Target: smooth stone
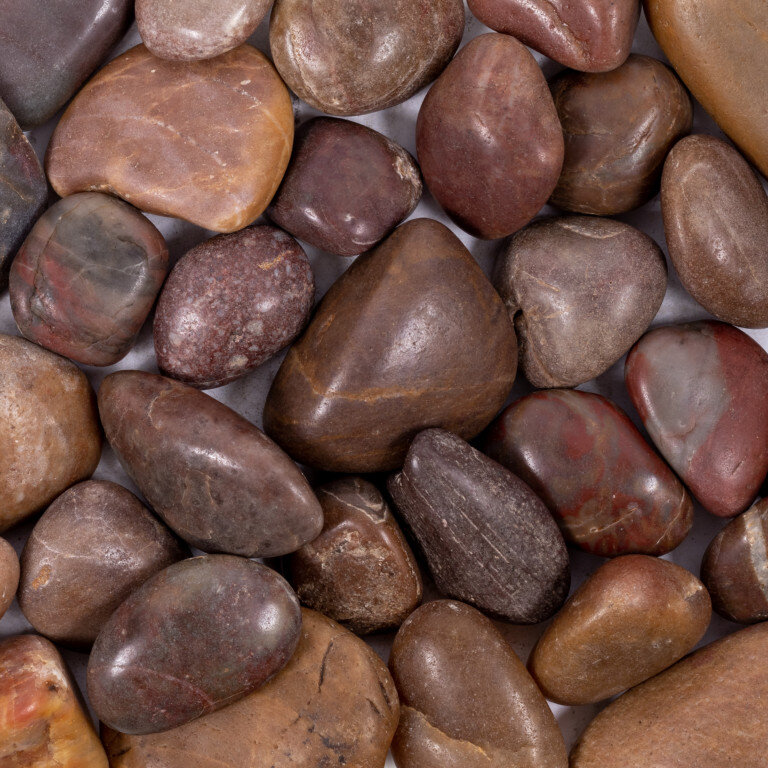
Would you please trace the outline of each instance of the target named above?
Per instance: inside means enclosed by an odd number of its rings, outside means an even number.
[[[419,111],[416,140],[418,159],[428,188],[453,221],[472,235],[486,239],[506,237],[528,223],[547,201],[554,189],[561,171],[564,153],[562,130],[543,74],[530,52],[514,38],[498,34],[486,34],[474,39],[462,49],[428,93]]]
[[[0,40],[3,54],[0,58],[0,95],[25,131],[47,121],[72,97],[86,79],[106,57],[127,30],[133,18],[133,3],[129,0],[41,0],[31,3],[27,0],[4,0],[0,6]]]
[[[100,720],[114,730],[130,734],[154,733],[176,727],[233,703],[265,683],[285,666],[297,646],[301,627],[301,614],[298,600],[286,581],[273,570],[252,560],[225,555],[208,555],[180,561],[153,576],[134,592],[115,611],[99,633],[88,661],[87,680],[89,699]]]
[[[154,319],[154,344],[159,369],[166,374],[198,388],[217,387],[241,377],[270,358],[294,340],[308,320],[314,300],[315,284],[311,266],[301,246],[284,232],[270,226],[258,226],[228,235],[221,235],[196,246],[177,262],[161,293]]]
[[[293,235],[327,252],[344,256],[354,256],[368,250],[379,242],[413,212],[422,195],[422,182],[419,168],[412,156],[403,148],[382,134],[358,123],[332,118],[319,117],[306,122],[297,130],[293,155],[281,186],[267,211],[270,219]]]
[[[511,404],[490,427],[483,441],[483,451],[525,481],[546,504],[558,523],[567,542],[595,555],[607,557],[630,554],[663,555],[675,548],[685,539],[693,524],[693,504],[682,483],[650,447],[624,412],[610,401],[599,395],[573,390],[549,390],[530,394]]]
[[[683,85],[671,70],[658,60],[633,53],[622,66],[612,72],[593,74],[565,71],[551,82],[552,96],[565,136],[565,157],[561,174],[550,200],[552,204],[569,211],[601,215],[614,215],[638,208],[658,193],[665,157],[673,145],[690,131],[692,124],[692,102]]]
[[[378,247],[357,259],[327,293],[303,336],[291,347],[273,383],[264,410],[265,431],[299,462],[327,470],[348,473],[394,470],[401,465],[412,437],[422,429],[437,424],[468,439],[477,435],[499,411],[514,384],[517,360],[517,342],[500,298],[466,248],[446,226],[429,219],[417,219],[403,225]]]
[[[650,237],[629,225],[612,220],[582,216],[543,219],[533,223],[513,237],[497,264],[494,282],[514,322],[520,345],[521,364],[527,379],[536,387],[574,387],[602,374],[624,355],[648,327],[662,304],[667,284],[667,267],[662,251]]]
[[[14,260],[10,272],[10,298],[14,319],[22,334],[31,341],[85,365],[106,366],[115,364],[129,352],[154,304],[168,270],[168,251],[164,238],[152,223],[124,202],[100,193],[82,193],[60,200],[37,221]]]
[[[401,700],[401,719],[391,747],[397,768],[567,768],[567,753],[558,725],[543,696],[507,641],[488,619],[472,608],[459,602],[443,600],[425,604],[407,620],[396,636],[390,658],[390,666]]]
[[[84,373],[73,363],[21,338],[0,334],[0,532],[45,507],[62,492],[75,483],[90,477],[99,463],[102,443],[95,395]]]
[[[19,582],[20,570],[19,560],[13,547],[4,539],[0,537],[0,617],[1,619],[12,603],[16,594]]]
[[[764,705],[768,692],[768,677],[765,670],[765,659],[768,652],[768,624],[762,624],[730,635],[698,651],[666,671],[628,692],[601,712],[587,728],[571,755],[571,768],[659,768],[663,766],[690,768],[737,766],[741,768],[763,768],[768,747],[768,711]]]
[[[452,58],[463,36],[465,23],[463,0],[275,0],[270,23],[270,49],[276,67],[291,90],[301,99],[322,112],[342,116],[360,115],[385,109],[404,102],[438,76]]]
[[[707,510],[718,516],[729,517],[744,511],[752,502],[768,471],[768,354],[746,334],[731,326],[713,321],[657,328],[645,335],[634,347],[627,358],[625,376],[630,397],[655,445],[673,469]]]
[[[166,733],[141,736],[128,736],[103,728],[103,737],[112,768],[189,768],[190,764],[201,766],[230,766],[238,768],[286,768],[346,766],[353,768],[383,768],[389,746],[398,723],[399,707],[397,692],[385,665],[371,648],[344,628],[318,613],[304,609],[298,646],[290,661],[277,675],[259,690],[219,711]]]
[[[768,196],[750,165],[729,145],[713,136],[693,135],[682,140],[672,149],[665,163],[662,181],[662,211],[669,254],[684,287],[709,312],[719,319],[741,327],[768,328],[768,261],[764,247],[768,240]]]
[[[760,170],[768,176],[768,123],[765,118],[768,107],[768,30],[768,6],[761,0],[737,0],[724,4],[709,0],[644,0],[645,14],[651,29],[663,51],[695,98]]]
[[[288,564],[290,580],[302,604],[320,612],[358,634],[378,632],[400,626],[422,601],[423,587],[418,565],[408,544],[382,495],[373,484],[359,477],[347,477],[329,482],[316,490],[324,514],[324,527],[320,536],[291,555]]]
[[[564,541],[555,521],[543,503],[524,482],[453,434],[441,429],[429,429],[418,434],[410,447],[402,470],[389,478],[388,489],[397,509],[421,546],[438,590],[447,596],[464,601],[497,618],[519,624],[537,623],[551,617],[566,600],[570,583],[569,559]]]
[[[31,635],[20,635],[0,641],[0,763],[5,768],[108,768],[107,758],[89,717],[80,704],[76,685],[56,648],[44,638]]]
[[[189,555],[167,528],[158,522],[136,496],[123,487],[107,481],[93,480],[73,486],[55,500],[36,524],[25,545],[21,559],[21,579],[18,598],[21,611],[36,631],[59,644],[80,649],[88,649],[110,616],[132,592],[154,574]]]
[[[190,386],[142,371],[121,371],[106,377],[99,391],[99,409],[105,434],[122,465],[157,514],[183,539],[199,549],[253,557],[274,557],[290,553],[317,536],[322,528],[322,509],[300,470],[264,433],[225,405]]]
[[[46,170],[53,189],[62,197],[81,191],[104,191],[120,197],[146,212],[184,219],[203,228],[219,232],[234,232],[250,224],[264,211],[278,187],[290,157],[293,138],[293,111],[290,95],[265,55],[247,44],[214,59],[198,62],[171,62],[155,57],[141,44],[110,62],[81,90],[56,127],[46,154]]]

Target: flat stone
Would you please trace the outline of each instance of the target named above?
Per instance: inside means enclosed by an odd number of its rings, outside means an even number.
[[[358,634],[378,632],[400,626],[421,602],[423,590],[418,565],[408,544],[382,495],[373,484],[359,477],[345,477],[325,484],[316,490],[324,514],[324,527],[320,536],[291,555],[288,564],[291,582],[302,604],[317,610]]]
[[[562,130],[543,74],[530,52],[514,38],[498,34],[486,34],[474,39],[462,49],[431,89],[422,103],[417,122],[417,154],[427,186],[452,220],[472,235],[487,239],[506,237],[528,223],[547,201],[554,189],[561,171],[564,151]]]
[[[89,699],[99,719],[111,728],[127,734],[153,733],[174,728],[229,704],[254,691],[285,666],[297,646],[301,627],[301,614],[297,598],[285,580],[274,571],[255,561],[224,555],[209,555],[181,561],[154,575],[121,604],[102,628],[89,658],[87,676]]]
[[[565,544],[556,523],[543,503],[524,482],[456,436],[444,430],[430,429],[418,434],[410,447],[402,471],[389,478],[388,490],[401,516],[410,528],[422,549],[437,587],[446,596],[464,601],[497,618],[519,624],[537,623],[551,617],[566,600],[570,583],[569,559]]]
[[[438,424],[468,439],[478,434],[498,412],[512,387],[516,373],[517,349],[514,333],[500,298],[466,248],[446,227],[430,219],[418,219],[402,225],[378,247],[357,259],[327,293],[304,334],[290,349],[267,396],[264,414],[265,430],[297,461],[326,470],[349,473],[393,470],[400,467],[412,437],[421,429]]]
[[[122,371],[106,377],[99,390],[99,409],[105,433],[123,466],[157,514],[184,540],[203,551],[223,552],[251,557],[275,557],[289,553],[317,537],[322,527],[322,509],[298,466],[256,427],[216,399],[181,383],[142,371]]]
[[[465,18],[463,0],[275,0],[270,22],[270,49],[276,67],[292,91],[304,101],[319,110],[333,115],[348,116],[374,112],[402,103],[437,77],[449,62],[458,47],[464,32]]]
[[[643,205],[658,193],[665,157],[673,145],[690,131],[692,124],[692,102],[683,85],[671,70],[658,60],[645,56],[633,54],[615,71],[590,75],[566,70],[552,81],[551,90],[565,138],[565,156],[561,176],[549,202],[563,209],[586,214],[613,215],[629,211]]]
[[[483,442],[483,451],[524,480],[546,504],[558,523],[567,542],[595,555],[606,557],[629,554],[663,555],[675,548],[685,539],[693,523],[693,506],[690,496],[675,475],[650,447],[624,412],[603,396],[574,390],[551,390],[532,393],[510,405],[491,426]]]
[[[390,666],[401,700],[401,720],[391,748],[398,768],[429,768],[462,766],[469,768],[566,768],[568,763],[564,742],[556,721],[541,693],[507,641],[487,618],[472,608],[459,602],[443,600],[429,603],[416,611],[402,627],[395,639],[390,658]]]
[[[312,269],[304,251],[295,240],[280,230],[267,226],[258,226],[228,235],[221,235],[196,246],[177,262],[162,291],[154,319],[154,342],[158,365],[165,374],[197,387],[217,387],[239,378],[267,360],[290,343],[301,331],[309,318],[314,299],[315,285]]]
[[[115,364],[129,352],[154,304],[168,270],[168,251],[164,238],[151,222],[126,203],[99,193],[82,193],[60,200],[37,221],[12,264],[10,275],[10,299],[16,325],[26,338],[57,353],[87,365],[106,366]]]
[[[384,664],[369,646],[339,625],[317,613],[304,609],[298,646],[290,661],[272,680],[251,695],[214,713],[162,734],[131,736],[103,728],[103,737],[112,768],[189,768],[190,764],[247,768],[297,768],[301,766],[353,766],[357,768],[383,768],[390,742],[398,724],[399,708],[397,692]]]
[[[334,254],[350,257],[368,250],[380,241],[413,212],[422,195],[422,184],[420,171],[413,157],[403,148],[380,133],[360,124],[344,120],[320,117],[304,123],[297,131],[293,156],[280,188],[267,211],[270,218],[279,226],[312,245]]]
[[[13,601],[16,594],[19,582],[20,571],[19,560],[13,547],[4,539],[0,537],[0,619],[5,614]]]
[[[84,373],[71,362],[21,338],[0,334],[0,531],[5,530],[26,517],[44,508],[69,486],[91,477],[101,457],[101,437],[95,396]]]
[[[658,328],[645,335],[634,347],[627,358],[625,377],[630,397],[655,445],[673,469],[707,510],[718,516],[729,517],[744,511],[752,502],[768,471],[768,354],[746,334],[731,326],[713,321]]]
[[[265,55],[247,44],[214,59],[198,62],[171,62],[155,57],[141,44],[110,62],[81,90],[56,127],[46,155],[46,170],[53,189],[62,197],[84,191],[103,191],[119,196],[146,212],[185,219],[201,227],[219,232],[237,231],[253,222],[267,206],[278,187],[290,157],[293,138],[293,112],[290,95]]]
[[[80,649],[88,649],[110,616],[130,594],[151,576],[190,554],[178,542],[168,529],[156,520],[136,496],[123,487],[107,481],[91,480],[73,486],[55,500],[36,524],[25,545],[22,555],[21,581],[18,596],[20,608],[35,630],[57,643]]]

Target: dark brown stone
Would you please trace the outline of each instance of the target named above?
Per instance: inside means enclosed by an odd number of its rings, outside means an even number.
[[[10,606],[16,594],[19,582],[20,570],[19,560],[13,547],[4,539],[0,538],[0,619],[4,615]]]

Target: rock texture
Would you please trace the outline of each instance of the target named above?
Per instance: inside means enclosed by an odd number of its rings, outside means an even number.
[[[11,545],[4,539],[0,538],[0,620],[12,603],[18,589],[20,570],[19,561],[15,551]]]

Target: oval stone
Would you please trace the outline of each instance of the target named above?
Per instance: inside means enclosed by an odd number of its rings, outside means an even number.
[[[440,766],[463,766],[467,768],[567,768],[567,756],[564,743],[556,721],[543,696],[506,640],[488,619],[472,608],[459,602],[442,600],[425,604],[407,620],[396,636],[390,658],[390,667],[401,698],[401,720],[391,748],[398,768],[430,768]]]
[[[330,253],[346,256],[357,255],[373,247],[414,210],[422,195],[421,174],[416,162],[406,150],[380,133],[360,124],[344,120],[320,117],[304,123],[297,131],[293,155],[280,188],[266,212],[272,220],[295,236]]]
[[[311,266],[303,250],[293,238],[273,227],[259,226],[228,235],[221,235],[196,246],[177,262],[162,291],[154,319],[154,345],[159,368],[168,375],[197,387],[217,387],[234,380],[260,365],[290,343],[306,324],[313,304],[315,285]]]
[[[649,201],[658,192],[665,158],[671,147],[692,128],[692,101],[681,82],[669,68],[655,58],[632,54],[623,65],[611,72],[591,74],[567,71],[555,78],[550,87],[565,138],[565,157],[560,178],[549,202],[566,210],[589,214],[612,215],[632,210]]]
[[[225,405],[195,389],[163,377],[140,371],[122,371],[106,377],[99,391],[99,409],[105,433],[128,475],[132,478],[152,507],[181,538],[199,549],[253,557],[274,557],[287,554],[317,537],[322,527],[322,509],[299,468],[260,430]]]
[[[409,449],[403,469],[388,480],[388,490],[398,510],[422,548],[437,588],[445,595],[464,601],[497,618],[519,624],[537,623],[552,616],[566,600],[570,583],[569,560],[565,544],[556,523],[543,503],[524,482],[456,436],[444,430],[430,429],[418,434]]]
[[[751,167],[736,150],[721,140],[709,135],[694,135],[681,140],[671,151],[665,164],[662,180],[662,211],[669,254],[684,287],[705,309],[719,319],[742,327],[763,328],[768,326],[768,262],[764,247],[768,240],[768,196]]]
[[[113,729],[130,734],[152,733],[176,727],[238,700],[260,686],[285,666],[297,646],[301,627],[301,614],[297,598],[283,578],[259,562],[226,555],[210,555],[177,562],[149,579],[115,611],[99,633],[88,662],[87,681],[90,701],[100,720]]]
[[[265,430],[297,461],[326,470],[349,473],[393,470],[400,467],[412,437],[421,429],[438,424],[466,438],[475,437],[501,408],[514,383],[517,359],[516,339],[500,298],[468,251],[450,230],[436,221],[418,218],[401,226],[381,245],[357,259],[327,293],[305,333],[290,349],[267,396],[264,414]]]
[[[184,219],[202,227],[219,232],[232,232],[247,226],[263,212],[278,187],[290,157],[293,138],[293,113],[290,95],[265,55],[247,44],[214,59],[198,62],[171,62],[155,57],[141,44],[110,62],[81,90],[58,124],[48,147],[45,165],[52,188],[62,197],[81,191],[105,191],[123,198],[145,212]]]
[[[498,34],[486,34],[476,38],[463,48],[430,90],[422,104],[417,121],[417,149],[419,162],[429,189],[454,222],[474,236],[489,239],[505,237],[528,223],[547,201],[555,187],[563,162],[563,140],[561,127],[544,76],[530,52],[514,38]]]
[[[713,321],[658,328],[648,333],[636,344],[627,358],[625,376],[630,397],[654,443],[673,469],[707,510],[718,516],[729,517],[744,511],[754,499],[768,471],[768,354],[746,334],[731,326]]]
[[[438,76],[455,53],[464,32],[465,15],[463,0],[275,0],[270,23],[270,49],[276,67],[293,92],[312,107],[332,115],[349,116],[374,112],[402,103]]]
[[[109,366],[121,360],[131,349],[154,303],[168,270],[168,251],[164,238],[151,222],[124,202],[99,193],[82,193],[60,200],[37,221],[12,264],[10,275],[10,300],[16,324],[27,339],[86,365]]]
[[[525,481],[545,502],[558,523],[567,542],[595,555],[606,557],[628,554],[663,555],[678,546],[688,534],[693,523],[693,505],[690,497],[676,476],[649,446],[624,412],[603,396],[574,390],[550,390],[531,394],[510,405],[490,427],[483,444],[483,451]]]
[[[23,549],[19,605],[26,618],[37,631],[57,643],[81,649],[88,648],[111,615],[130,594],[151,576],[189,554],[165,526],[161,525],[130,491],[111,482],[92,479],[74,486],[56,499],[36,524]]]
[[[20,570],[19,560],[13,547],[4,539],[0,537],[0,619],[5,614],[13,601],[16,594],[19,582]]]

